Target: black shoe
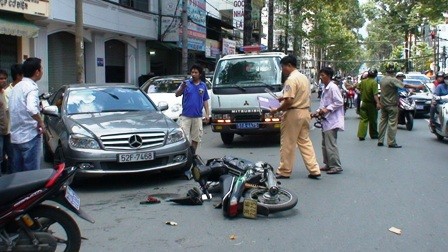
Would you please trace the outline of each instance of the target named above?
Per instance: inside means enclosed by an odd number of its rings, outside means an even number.
[[[359,141],[364,141],[365,139],[366,138],[359,137]]]
[[[344,170],[341,168],[331,168],[328,172],[327,170],[327,174],[338,174]]]
[[[380,142],[379,143],[378,141],[377,146],[381,146],[379,147],[384,146],[384,144]]]
[[[276,179],[289,179],[290,177],[289,176],[285,176],[278,174],[275,175]]]
[[[321,174],[313,175],[314,174],[310,174],[309,173],[308,178],[313,179],[319,179],[320,176],[321,178]]]
[[[378,137],[371,137],[371,139],[378,139]]]
[[[394,145],[390,145],[387,147],[392,148],[402,148],[402,146],[401,145],[393,144]]]

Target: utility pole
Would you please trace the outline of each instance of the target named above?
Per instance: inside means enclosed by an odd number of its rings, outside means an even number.
[[[252,22],[252,17],[251,13],[252,11],[252,7],[251,0],[244,0],[244,20],[243,45],[251,45],[252,43],[252,33],[253,29]]]
[[[182,20],[182,74],[187,74],[188,72],[188,1],[186,0],[182,0],[182,12],[181,16]]]
[[[445,69],[446,67],[446,63],[447,55],[446,46],[443,46],[442,49],[442,68]]]
[[[289,45],[288,40],[289,36],[288,32],[289,28],[290,10],[289,11],[290,0],[286,0],[286,18],[285,23],[286,21],[285,28],[285,49],[284,53],[287,54],[288,52]]]
[[[272,51],[273,49],[273,37],[274,19],[274,0],[269,0],[268,3],[268,51]]]
[[[84,64],[84,55],[83,32],[83,0],[76,0],[75,5],[75,27],[76,25],[75,34],[75,51],[76,55],[77,73],[77,83],[85,83]]]
[[[437,51],[436,36],[437,38],[436,30],[432,30],[434,31],[431,31],[431,37],[433,45],[433,53],[434,57],[433,60],[434,64],[434,68],[433,70],[435,75],[437,73],[438,69],[437,55]]]

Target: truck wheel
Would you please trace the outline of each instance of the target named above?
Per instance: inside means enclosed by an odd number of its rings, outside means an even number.
[[[224,144],[228,145],[232,144],[234,138],[234,134],[232,133],[221,133],[221,138]]]

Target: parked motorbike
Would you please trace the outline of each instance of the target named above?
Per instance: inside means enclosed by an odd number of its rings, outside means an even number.
[[[399,96],[398,117],[398,124],[403,125],[405,125],[407,130],[410,131],[414,128],[413,127],[414,116],[416,112],[416,106],[415,102],[411,97],[410,99],[410,94],[409,92],[404,90],[400,90],[399,92]]]
[[[267,216],[272,213],[288,210],[297,205],[298,197],[288,189],[281,187],[275,176],[273,167],[269,164],[265,162],[258,162],[254,163],[244,159],[227,156],[220,158],[211,159],[204,163],[200,157],[196,156],[192,170],[194,180],[200,184],[202,192],[210,198],[210,190],[216,191],[217,188],[212,186],[217,182],[222,196],[221,204],[224,215],[228,217],[235,217],[241,213],[248,218],[254,218],[259,214]]]
[[[434,94],[434,100],[435,98],[438,102],[438,103],[436,107],[436,112],[435,114],[436,118],[435,122],[433,126],[430,125],[430,129],[433,134],[435,134],[438,140],[442,140],[446,137],[448,137],[448,96],[438,97],[437,98]]]
[[[55,166],[55,170],[49,169],[45,169],[16,173],[0,177],[0,251],[79,251],[81,244],[81,236],[79,228],[74,220],[68,213],[58,206],[43,204],[44,201],[52,201],[57,203],[76,214],[80,217],[94,224],[94,220],[80,208],[80,199],[69,185],[72,181],[78,167],[71,167],[65,168],[65,164],[62,163]]]

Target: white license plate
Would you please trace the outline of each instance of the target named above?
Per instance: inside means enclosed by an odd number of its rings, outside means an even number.
[[[416,105],[416,109],[424,109],[424,105]]]
[[[80,208],[80,198],[76,195],[75,191],[68,186],[67,186],[66,190],[65,197],[70,204],[76,209],[79,210]]]
[[[259,123],[237,123],[236,126],[237,129],[252,129],[259,128]]]
[[[141,153],[123,154],[118,154],[118,161],[119,163],[134,162],[144,161],[153,160],[154,158],[154,152],[145,152]]]

